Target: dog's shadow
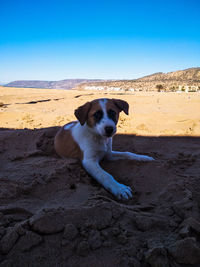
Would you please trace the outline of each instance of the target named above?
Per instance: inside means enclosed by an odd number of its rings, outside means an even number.
[[[179,181],[181,177],[194,176],[194,174],[200,171],[200,164],[197,164],[199,159],[199,153],[198,149],[200,144],[200,137],[149,137],[120,134],[113,137],[113,150],[120,151],[128,151],[144,155],[153,156],[156,160],[152,162],[141,162],[129,160],[107,161],[101,161],[102,168],[113,176],[117,181],[131,187],[133,191],[133,199],[128,202],[132,204],[139,203],[150,202],[155,201],[159,193],[172,182]],[[85,183],[94,194],[101,194],[112,199],[116,199],[93,179],[86,172],[76,160],[62,160],[56,155],[53,144],[55,135],[60,127],[45,128],[32,130],[26,129],[21,130],[0,128],[1,145],[0,150],[0,158],[2,165],[2,174],[8,176],[8,181],[12,173],[16,173],[16,166],[26,164],[32,165],[32,167],[26,169],[21,168],[21,177],[25,177],[32,176],[34,170],[37,176],[39,169],[38,159],[42,157],[44,164],[40,167],[45,169],[44,176],[48,175],[48,168],[54,170],[53,164],[58,164],[60,169],[64,169],[55,175],[59,184],[59,173],[61,172],[62,182],[67,184],[70,180],[71,191],[76,190],[76,183]],[[198,186],[194,186],[195,191]],[[195,167],[195,173],[192,171]]]

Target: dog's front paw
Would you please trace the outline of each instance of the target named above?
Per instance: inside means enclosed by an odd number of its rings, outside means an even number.
[[[111,187],[111,191],[118,199],[123,200],[129,200],[127,199],[132,198],[132,191],[130,187],[119,183],[116,183],[112,189]]]
[[[143,155],[138,155],[138,156],[137,160],[140,161],[153,161],[156,160],[152,157],[147,156]]]

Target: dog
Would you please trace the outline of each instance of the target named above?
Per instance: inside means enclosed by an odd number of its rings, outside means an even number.
[[[63,126],[57,133],[54,140],[54,146],[57,153],[60,157],[77,158],[82,162],[82,165],[87,172],[107,190],[113,194],[117,199],[124,200],[132,198],[132,191],[130,187],[119,183],[108,173],[100,167],[99,162],[104,158],[108,160],[114,160],[127,159],[143,161],[151,161],[155,160],[151,157],[143,155],[139,155],[129,152],[120,152],[112,150],[112,136],[116,133],[119,114],[122,110],[128,116],[129,105],[125,100],[115,99],[101,98],[103,99],[96,99],[77,108],[74,113],[78,121],[71,122]]]

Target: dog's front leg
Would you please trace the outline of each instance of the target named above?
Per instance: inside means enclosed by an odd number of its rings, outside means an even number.
[[[89,160],[85,159],[84,159],[82,163],[83,166],[90,175],[97,180],[100,184],[104,186],[105,189],[109,191],[119,199],[128,199],[132,197],[131,188],[128,186],[118,183],[110,174],[105,171],[100,167],[98,162],[90,159]]]
[[[107,152],[106,159],[111,160],[129,159],[133,160],[142,161],[153,161],[154,159],[154,158],[147,156],[143,155],[139,155],[131,152],[122,152],[114,151],[110,151],[108,154]]]

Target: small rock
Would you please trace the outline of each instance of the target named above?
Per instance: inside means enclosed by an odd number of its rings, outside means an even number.
[[[178,223],[176,221],[172,220],[171,220],[169,224],[170,228],[174,230],[177,229],[178,225]]]
[[[5,104],[2,102],[0,102],[0,107],[5,107]]]
[[[182,201],[177,201],[172,203],[172,207],[174,211],[179,217],[184,218],[186,217],[186,213],[187,211],[192,209],[194,206],[194,202],[190,199],[188,199],[187,197],[181,200]]]
[[[26,232],[26,231],[23,227],[23,225],[18,225],[17,229],[16,229],[18,234],[21,236],[25,234]]]
[[[162,229],[168,226],[169,224],[169,222],[165,222],[167,221],[161,218],[157,218],[145,216],[141,216],[139,215],[134,218],[134,221],[138,230],[143,231],[147,231],[151,229],[159,228],[163,228]]]
[[[119,234],[121,235],[118,235],[117,240],[119,244],[126,244],[128,242],[128,238],[123,234]]]
[[[144,254],[142,249],[141,249],[137,251],[136,256],[139,261],[142,261]]]
[[[175,244],[170,247],[169,248],[169,252],[174,258],[178,263],[185,264],[200,264],[200,248],[197,246],[195,238],[194,238],[189,237],[182,240],[177,241]]]
[[[185,226],[181,228],[179,232],[179,236],[183,238],[191,236],[190,235],[190,230],[188,226]]]
[[[60,232],[64,229],[65,225],[65,221],[64,221],[62,212],[61,212],[58,210],[43,210],[43,211],[37,214],[30,218],[29,223],[32,230],[43,234],[51,234]]]
[[[89,252],[89,245],[87,241],[83,241],[79,243],[77,247],[77,254],[80,256],[87,256]]]
[[[80,229],[80,235],[85,238],[89,237],[88,236],[88,229],[83,227],[84,228]]]
[[[180,236],[184,237],[188,237],[190,235],[191,231],[192,230],[196,232],[198,234],[200,234],[200,222],[199,222],[195,219],[192,217],[186,219],[181,223],[180,228],[180,233],[179,231]]]
[[[148,250],[145,256],[146,262],[152,267],[168,267],[169,265],[168,257],[167,256],[167,252],[165,248],[163,247],[155,247],[149,250]]]
[[[112,211],[109,209],[105,209],[101,208],[103,209],[99,210],[99,214],[94,214],[95,220],[96,222],[95,223],[97,227],[97,229],[101,230],[102,229],[106,228],[106,227],[110,226],[112,219]],[[98,213],[98,210],[97,211]]]
[[[66,239],[62,239],[61,244],[62,246],[66,246],[66,245],[70,244],[70,241]]]
[[[102,243],[100,235],[101,234],[97,231],[93,232],[91,232],[90,236],[88,241],[91,248],[93,250],[97,249],[101,247]]]
[[[121,217],[125,212],[126,211],[122,209],[122,208],[114,206],[112,209],[112,217],[115,219],[117,219]]]
[[[151,227],[152,226],[152,222],[151,218],[143,216],[136,216],[135,219],[136,226],[138,230],[144,231],[148,231]]]
[[[27,231],[26,234],[21,237],[18,242],[18,246],[20,247],[20,250],[24,252],[24,251],[28,251],[32,249],[34,247],[38,245],[42,242],[42,237],[39,235],[33,232],[29,231]]]
[[[174,211],[171,207],[167,206],[169,207],[160,207],[164,210],[165,214],[165,215],[172,216],[173,216],[174,212]]]
[[[69,240],[74,240],[77,235],[78,235],[78,231],[75,225],[71,224],[67,224],[65,227],[64,231],[63,238]]]
[[[102,229],[101,234],[103,238],[104,239],[108,239],[109,235],[108,231],[107,230],[103,230]]]
[[[1,240],[0,246],[1,248],[2,253],[7,254],[12,248],[17,241],[19,237],[19,236],[15,227],[13,227],[8,229],[6,235],[4,235],[4,236]]]
[[[112,228],[111,232],[113,236],[118,236],[120,233],[121,232],[119,228],[117,227],[113,227],[115,228]]]

